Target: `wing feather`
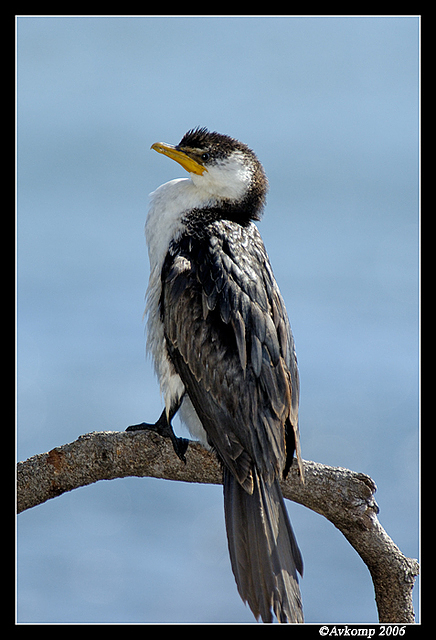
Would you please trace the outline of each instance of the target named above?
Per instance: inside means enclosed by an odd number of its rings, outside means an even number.
[[[253,491],[252,464],[270,483],[290,462],[298,435],[298,374],[292,337],[285,308],[271,269],[260,235],[253,224],[243,227],[230,221],[215,221],[198,237],[192,234],[183,236],[172,244],[165,261],[162,278],[161,312],[169,354],[211,442],[223,460],[247,491]]]

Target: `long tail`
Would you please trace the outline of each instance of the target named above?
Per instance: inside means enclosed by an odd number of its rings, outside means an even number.
[[[289,519],[278,480],[268,485],[254,469],[254,494],[247,493],[228,470],[224,468],[224,502],[226,526],[231,563],[240,596],[248,603],[256,619],[262,618],[262,622],[273,622],[272,611],[280,622],[304,622],[302,604],[297,575],[297,570],[302,576],[303,566],[301,555]]]

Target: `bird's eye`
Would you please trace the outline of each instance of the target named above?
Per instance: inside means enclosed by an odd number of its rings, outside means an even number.
[[[204,162],[208,160],[210,156],[210,154],[206,152],[201,155],[201,160]]]

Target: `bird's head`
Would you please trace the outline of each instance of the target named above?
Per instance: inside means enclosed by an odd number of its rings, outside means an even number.
[[[259,219],[264,205],[268,184],[263,168],[255,154],[248,146],[229,136],[209,131],[205,128],[197,128],[189,131],[185,134],[179,144],[175,146],[164,143],[154,143],[151,148],[177,161],[184,169],[190,173],[191,180],[201,193],[209,196],[211,202],[215,203],[219,206],[232,207],[244,211],[246,219]]]

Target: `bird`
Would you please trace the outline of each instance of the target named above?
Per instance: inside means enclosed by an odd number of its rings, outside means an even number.
[[[157,422],[129,426],[128,431],[151,429],[171,439],[176,453],[184,463],[188,440],[175,436],[171,422],[177,411],[193,437],[216,454],[222,467],[225,522],[231,565],[240,597],[250,608],[257,621],[304,622],[298,574],[303,575],[303,561],[290,521],[280,487],[280,478],[286,477],[296,454],[300,478],[304,481],[300,447],[298,416],[299,400],[299,376],[294,341],[286,309],[256,222],[260,220],[265,206],[268,181],[263,168],[254,151],[233,137],[198,127],[188,131],[177,145],[154,143],[151,149],[176,161],[188,172],[189,177],[173,179],[153,191],[145,226],[150,265],[150,274],[146,297],[147,350],[151,353],[165,406]]]

